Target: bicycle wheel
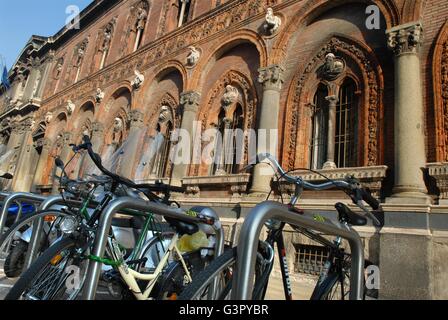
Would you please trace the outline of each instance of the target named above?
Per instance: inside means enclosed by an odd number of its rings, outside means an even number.
[[[22,273],[23,265],[28,249],[28,245],[34,223],[43,218],[45,221],[43,231],[39,240],[39,247],[37,248],[37,255],[44,250],[61,235],[54,226],[56,226],[60,218],[67,216],[67,213],[55,210],[44,210],[33,214],[23,218],[11,226],[4,234],[0,236],[0,258],[10,262],[9,264],[5,264],[5,276],[12,278],[17,277]]]
[[[320,277],[317,285],[311,297],[311,300],[349,300],[350,292],[350,282],[351,260],[351,256],[347,254],[342,262],[341,260],[341,265],[340,270],[334,270],[329,272],[324,278]],[[365,291],[363,294],[363,298],[365,298]],[[368,262],[366,260],[365,264],[366,266]]]
[[[76,240],[71,238],[63,238],[47,249],[32,265],[27,271],[25,271],[9,292],[5,299],[6,300],[74,300],[78,297],[84,283],[88,260],[83,258]]]
[[[237,248],[233,248],[225,251],[223,254],[214,260],[202,271],[198,274],[190,285],[185,288],[178,300],[229,300],[230,297],[232,278],[237,258]],[[212,285],[216,286],[215,292],[211,292]]]
[[[220,256],[212,261],[204,270],[200,272],[189,286],[185,288],[184,292],[179,296],[179,300],[229,300],[231,297],[233,274],[236,267],[237,257],[237,248],[228,249]],[[257,255],[257,260],[255,270],[254,288],[252,298],[254,300],[259,300],[263,298],[264,294],[264,289],[267,283],[266,280],[270,277],[266,274],[271,272],[271,265],[260,262],[263,258],[260,252]]]

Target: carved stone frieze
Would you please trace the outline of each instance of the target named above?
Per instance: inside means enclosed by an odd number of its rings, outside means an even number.
[[[94,95],[95,91],[98,87],[106,88],[112,84],[127,79],[133,75],[133,70],[137,69],[143,71],[167,56],[178,52],[185,51],[186,48],[208,37],[221,32],[228,32],[231,27],[239,22],[264,13],[268,7],[274,6],[279,0],[239,0],[227,4],[212,14],[202,19],[199,19],[191,24],[189,28],[184,29],[179,32],[171,33],[161,37],[149,45],[140,49],[139,54],[130,56],[126,59],[120,60],[94,75],[88,79],[84,79],[68,87],[62,88],[62,91],[52,95],[53,92],[46,92],[43,103],[50,110],[59,106],[69,99],[73,101],[78,101],[83,99],[90,95]],[[127,35],[123,35],[123,41],[128,41]],[[130,18],[130,26],[133,23]]]

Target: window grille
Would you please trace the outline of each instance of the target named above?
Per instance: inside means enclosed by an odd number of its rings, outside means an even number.
[[[309,245],[299,244],[295,244],[296,252],[295,251],[294,272],[299,273],[314,275],[319,275],[325,262],[329,255],[328,249],[322,246]]]

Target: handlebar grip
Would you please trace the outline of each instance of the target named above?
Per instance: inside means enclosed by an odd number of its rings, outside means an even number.
[[[380,205],[379,201],[373,197],[368,189],[362,189],[361,192],[362,198],[372,209],[377,210],[379,209]]]

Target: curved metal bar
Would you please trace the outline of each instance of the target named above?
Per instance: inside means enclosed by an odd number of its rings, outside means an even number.
[[[113,216],[119,211],[123,209],[132,209],[151,213],[173,218],[192,223],[199,223],[200,221],[196,218],[187,215],[182,209],[170,207],[159,203],[149,202],[142,200],[129,197],[122,197],[111,202],[104,211],[101,216],[92,254],[99,257],[103,257],[104,255],[109,233],[111,228],[112,220]],[[90,260],[88,265],[85,286],[83,292],[83,300],[94,300],[96,295],[96,291],[102,266],[101,262]],[[125,212],[126,215],[131,215],[133,214]]]
[[[12,193],[8,192],[0,192],[0,201],[2,201],[6,198]]]
[[[347,229],[332,223],[324,222],[318,222],[308,217],[291,212],[283,205],[279,203],[271,201],[266,201],[253,208],[247,216],[240,232],[238,247],[238,254],[236,274],[234,274],[232,296],[232,300],[250,300],[252,297],[254,274],[258,244],[261,231],[265,222],[270,219],[276,219],[288,223],[305,227],[332,235],[341,237],[348,240],[350,246],[352,259],[351,271],[350,296],[350,300],[362,300],[363,294],[363,279],[364,255],[362,242],[357,232],[352,229]]]
[[[15,202],[21,200],[21,201],[25,200],[36,203],[41,203],[45,201],[46,197],[34,194],[28,193],[13,193],[11,194],[5,198],[0,215],[0,235],[3,234],[3,230],[5,225],[8,214],[9,207]]]

